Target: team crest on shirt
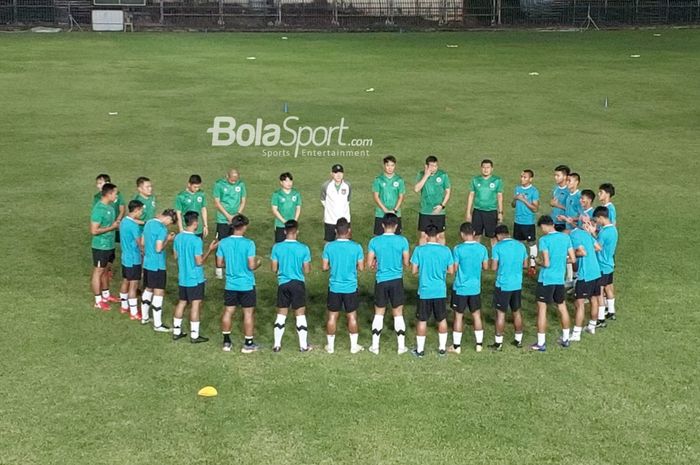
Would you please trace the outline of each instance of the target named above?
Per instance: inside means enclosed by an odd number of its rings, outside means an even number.
[[[399,183],[398,181],[394,181],[393,183],[393,187],[399,187]]]
[[[346,195],[347,194],[347,190],[346,188],[342,188],[340,191],[340,192],[342,195]]]
[[[493,182],[489,184],[489,187],[492,189],[496,188],[495,187],[495,182],[494,184]]]
[[[154,200],[152,201],[151,202],[151,206],[155,208],[156,204],[155,205],[155,200]]]
[[[202,203],[202,197],[198,197],[197,200],[199,203]]]
[[[241,191],[241,187],[240,186],[236,186],[234,190],[236,191],[234,192],[239,192]]]
[[[291,200],[294,202],[297,200],[297,196],[292,196]]]
[[[436,183],[440,184],[441,182],[442,184],[442,179],[441,177],[437,177],[436,179]]]

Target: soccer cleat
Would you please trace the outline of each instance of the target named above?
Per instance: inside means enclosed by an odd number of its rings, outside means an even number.
[[[369,352],[370,352],[376,355],[379,355],[379,347],[371,346],[368,348]]]
[[[324,348],[325,351],[329,354],[333,354],[334,352],[334,348],[329,347],[331,346],[326,345]]]
[[[140,314],[135,314],[137,315],[130,315],[130,320],[134,321],[139,320],[141,320],[141,318]]]
[[[502,351],[503,344],[494,342],[493,344],[488,345],[488,348],[492,350],[493,351],[499,352]]]
[[[397,350],[397,354],[400,355],[402,355],[408,352],[409,351],[406,347],[402,347]]]
[[[144,325],[145,325],[149,324],[150,320],[148,318],[144,320],[144,319],[141,320],[141,324]]]
[[[272,348],[272,352],[275,353],[280,353],[281,351],[281,346],[275,346]]]
[[[461,354],[461,346],[454,347],[456,346],[452,345],[450,346],[448,346],[447,351],[451,353],[460,354]]]
[[[523,347],[522,341],[513,340],[511,343],[511,345],[519,349]]]
[[[603,328],[607,327],[607,324],[605,320],[598,320],[596,324],[596,328]]]
[[[98,309],[104,311],[109,311],[110,309],[110,307],[108,303],[103,300],[102,299],[99,303],[95,303],[94,306],[95,309]]]
[[[546,350],[546,344],[541,345],[541,346],[536,343],[534,343],[529,346],[529,349],[532,351],[545,352]]]
[[[310,352],[315,348],[310,344],[303,348],[300,347],[299,351],[302,353],[306,353]]]
[[[108,303],[121,303],[121,299],[117,297],[111,295],[107,298],[102,300]]]
[[[365,350],[365,349],[363,346],[359,345],[355,345],[351,347],[350,352],[352,354],[356,354],[361,352]]]
[[[536,273],[536,269],[534,266],[530,266],[527,272],[527,275],[532,278],[536,277],[537,271]]]
[[[570,347],[570,339],[568,339],[564,340],[563,338],[559,337],[557,340],[557,342],[561,348],[566,348]]]
[[[438,356],[441,357],[445,357],[447,355],[446,350],[442,349],[441,348],[438,352]]]
[[[203,343],[208,341],[210,339],[206,337],[204,337],[200,335],[196,338],[190,338],[190,342],[193,344]]]
[[[478,353],[482,352],[483,348],[483,344],[476,344],[475,347],[475,351]]]
[[[129,309],[127,308],[121,308],[120,306],[120,314],[125,314],[129,313]]]
[[[606,315],[606,319],[614,321],[616,320],[616,313],[607,313]]]
[[[420,352],[417,351],[417,349],[413,349],[411,352],[411,354],[415,357],[419,358],[423,358],[425,354],[425,352],[424,351]]]
[[[225,352],[231,352],[232,348],[232,343],[228,342],[224,342],[223,345],[222,350]]]
[[[183,332],[179,333],[181,334],[173,334],[172,337],[173,341],[176,341],[183,338],[187,337],[187,333]]]
[[[591,335],[595,335],[595,328],[591,328],[590,326],[586,326],[583,331]]]
[[[241,349],[241,353],[248,354],[253,353],[259,350],[260,348],[257,344],[253,343],[249,344],[244,344]]]
[[[155,332],[164,333],[168,333],[172,330],[169,329],[171,328],[166,325],[160,325],[162,326],[155,327],[153,328]]]
[[[581,340],[581,333],[572,333],[569,340],[571,342],[580,342]]]

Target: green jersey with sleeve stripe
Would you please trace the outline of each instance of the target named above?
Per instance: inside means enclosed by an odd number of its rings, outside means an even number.
[[[216,181],[213,191],[213,197],[219,200],[224,209],[231,215],[237,215],[242,199],[246,197],[247,194],[245,182],[241,180],[231,184],[227,179],[223,178]],[[216,223],[223,224],[229,223],[227,219],[217,208]]]
[[[97,223],[99,228],[105,228],[112,225],[116,219],[115,211],[111,203],[108,205],[99,200],[93,207],[91,214],[91,223]],[[111,250],[115,249],[115,230],[111,230],[111,231],[92,236],[92,248],[100,250]]]
[[[396,174],[390,177],[383,173],[376,177],[372,186],[372,191],[378,194],[380,200],[388,210],[394,210],[399,200],[399,196],[405,194],[405,184],[403,179]],[[382,218],[384,217],[384,213],[382,209],[377,206],[375,209],[375,217]],[[400,210],[396,210],[395,212],[397,216],[401,216]]]
[[[426,215],[433,215],[433,209],[443,201],[446,189],[450,189],[451,185],[448,174],[441,170],[437,170],[435,174],[431,175],[426,181],[421,190],[420,213]],[[424,175],[424,171],[420,171],[416,177],[416,182],[420,182]],[[444,215],[446,210],[442,209],[439,214]]]
[[[291,189],[288,193],[280,188],[272,194],[271,201],[271,206],[277,207],[278,211],[286,221],[295,219],[296,209],[302,205],[302,201],[300,193],[295,189]],[[281,228],[284,227],[284,222],[281,221],[275,216],[275,227]]]
[[[186,189],[178,194],[175,199],[174,209],[182,214],[184,220],[184,214],[189,211],[194,211],[200,214],[199,223],[195,233],[200,235],[203,231],[204,223],[201,216],[202,207],[203,208],[207,206],[206,195],[203,191],[192,192]]]

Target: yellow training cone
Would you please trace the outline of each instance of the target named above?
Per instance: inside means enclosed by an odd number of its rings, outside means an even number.
[[[214,387],[210,386],[205,386],[198,391],[198,395],[204,397],[214,397],[218,395],[218,391]]]

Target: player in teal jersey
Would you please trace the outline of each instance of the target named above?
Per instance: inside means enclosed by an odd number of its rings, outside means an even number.
[[[477,241],[479,241],[481,235],[486,235],[490,240],[492,248],[496,242],[495,231],[496,226],[503,220],[503,184],[502,180],[499,176],[493,175],[493,162],[489,159],[483,159],[480,165],[481,174],[472,178],[470,185],[470,191],[467,198],[466,221],[471,222],[475,232]]]
[[[593,222],[593,215],[594,207],[592,206],[595,199],[595,193],[591,190],[585,189],[581,191],[580,204],[581,202],[581,213],[579,217],[579,221],[577,223],[577,228],[583,229],[585,224]]]
[[[395,214],[398,219],[398,223],[394,233],[401,234],[402,227],[401,218],[401,212],[400,208],[404,200],[405,194],[405,184],[403,179],[399,175],[395,173],[396,163],[396,158],[390,155],[383,159],[383,173],[377,176],[373,182],[372,188],[374,201],[376,205],[375,212],[374,231],[374,235],[377,236],[384,234],[384,229],[382,220],[385,214],[390,213]]]
[[[571,172],[567,178],[568,195],[566,199],[565,210],[563,214],[559,216],[559,220],[566,223],[564,232],[569,233],[575,228],[581,214],[581,201],[580,203],[581,194],[579,189],[580,179],[580,174]],[[565,287],[570,289],[574,287],[574,282],[577,278],[574,268],[573,263],[568,263],[566,269]]]
[[[522,170],[520,177],[520,185],[516,186],[513,199],[511,205],[515,210],[514,221],[513,238],[527,245],[530,259],[529,264],[528,275],[532,277],[536,276],[535,264],[535,260],[538,254],[536,239],[535,213],[539,210],[540,199],[539,190],[531,183],[535,173],[530,169]]]
[[[483,345],[483,325],[481,317],[481,284],[482,270],[488,270],[488,252],[485,246],[477,242],[471,223],[465,222],[460,227],[460,235],[463,242],[453,249],[454,266],[456,275],[451,296],[451,307],[454,311],[453,332],[453,345],[448,348],[448,352],[461,353],[461,344],[463,328],[463,312],[468,308],[472,315],[474,332],[477,352],[481,352]]]
[[[615,298],[615,291],[613,283],[613,277],[615,265],[615,256],[619,237],[617,228],[609,218],[610,212],[606,207],[598,206],[594,211],[593,215],[597,228],[589,227],[589,231],[597,238],[596,251],[601,271],[600,286],[602,287],[601,298],[602,302],[599,302],[598,321],[598,327],[605,327],[605,317],[616,321]]]
[[[438,242],[438,227],[434,224],[428,224],[425,231],[429,241],[415,248],[410,260],[413,274],[418,276],[418,301],[416,329],[416,348],[412,351],[412,355],[421,358],[425,355],[424,351],[427,328],[427,321],[433,316],[438,328],[438,339],[439,343],[438,352],[440,356],[446,355],[446,346],[448,334],[446,303],[446,275],[454,273],[453,259],[451,250]]]
[[[91,284],[95,300],[94,307],[108,312],[110,302],[118,302],[119,300],[110,295],[109,289],[111,278],[111,265],[115,258],[115,232],[119,227],[120,222],[113,206],[118,194],[117,186],[110,183],[103,183],[101,190],[101,199],[93,205],[90,221],[90,228],[93,262],[93,270],[91,280]]]
[[[566,200],[568,196],[568,177],[571,172],[570,168],[565,165],[560,165],[555,168],[554,173],[555,186],[552,191],[552,197],[550,201],[551,211],[551,218],[552,216],[557,231],[564,231],[566,227],[565,223],[557,218],[561,215],[563,215],[566,207]]]
[[[218,244],[216,240],[211,243],[206,253],[203,253],[203,240],[194,233],[198,228],[199,214],[194,211],[189,211],[184,214],[185,230],[177,234],[173,242],[173,253],[178,265],[178,277],[179,299],[173,313],[173,339],[177,340],[187,335],[182,330],[183,317],[186,306],[190,303],[190,343],[206,343],[209,339],[200,335],[200,324],[202,305],[205,294],[205,279],[203,266],[210,254],[217,248]]]
[[[247,191],[245,182],[240,179],[240,175],[237,169],[233,168],[228,170],[227,176],[216,181],[213,191],[213,196],[214,202],[217,212],[216,216],[217,240],[221,240],[227,237],[231,234],[231,229],[230,224],[233,217],[238,214],[242,214],[245,208],[247,199]],[[216,279],[223,279],[223,269],[217,266],[215,272]]]
[[[280,352],[286,319],[290,308],[294,311],[296,322],[296,327],[299,340],[300,352],[307,352],[313,349],[308,342],[308,325],[305,314],[306,302],[305,274],[311,272],[311,253],[309,247],[297,240],[298,224],[296,220],[287,220],[285,224],[285,240],[273,246],[271,254],[271,270],[278,275],[277,313],[274,325],[274,337],[273,352]]]
[[[416,183],[414,186],[414,192],[421,194],[418,228],[419,234],[419,244],[425,244],[427,241],[427,235],[425,231],[428,225],[435,225],[438,230],[438,243],[445,245],[445,239],[446,215],[445,210],[451,194],[451,184],[450,179],[446,172],[439,169],[437,156],[428,156],[425,161],[425,165],[423,171],[419,172],[416,177]]]
[[[384,233],[371,239],[368,246],[367,267],[372,270],[376,270],[375,285],[375,313],[372,325],[372,344],[368,350],[375,354],[379,354],[379,346],[385,312],[387,305],[391,305],[398,345],[398,353],[402,354],[408,351],[405,345],[405,335],[406,327],[403,312],[405,297],[403,281],[403,268],[409,267],[409,244],[406,238],[397,234],[399,219],[394,213],[386,213],[382,219]]]
[[[615,187],[610,183],[604,183],[599,186],[598,197],[600,204],[608,209],[608,215],[610,223],[616,226],[616,208],[611,201],[612,198],[615,194]]]
[[[585,315],[585,301],[590,299],[591,311],[591,319],[586,330],[591,334],[595,333],[598,309],[598,298],[600,294],[600,288],[599,284],[601,275],[595,248],[595,240],[591,234],[585,230],[577,227],[571,231],[570,236],[577,260],[577,266],[578,278],[576,282],[574,291],[575,307],[574,327],[570,340],[576,342],[580,341]]]
[[[131,320],[140,320],[138,313],[138,300],[137,295],[139,282],[142,276],[142,253],[143,245],[141,235],[141,229],[138,223],[143,213],[144,208],[143,203],[137,200],[131,200],[128,205],[128,212],[121,222],[119,227],[121,238],[121,244],[122,248],[121,259],[123,280],[120,289],[121,309],[122,313],[130,313]]]
[[[221,268],[225,265],[226,271],[224,298],[224,310],[221,320],[221,324],[224,340],[223,351],[231,351],[232,345],[230,337],[232,321],[236,307],[240,306],[243,310],[243,321],[244,343],[240,351],[247,354],[255,352],[260,348],[254,341],[255,317],[254,313],[257,301],[254,271],[260,267],[261,261],[256,255],[256,247],[253,241],[244,236],[249,224],[248,218],[241,214],[233,216],[231,223],[232,234],[220,241],[216,256],[217,266]]]
[[[560,319],[562,334],[558,341],[559,345],[565,348],[570,346],[570,318],[565,300],[566,294],[564,285],[566,269],[566,264],[575,262],[574,250],[569,236],[556,230],[553,219],[547,214],[538,219],[538,225],[541,229],[543,234],[539,241],[539,247],[541,262],[536,292],[537,308],[537,342],[530,346],[531,350],[543,352],[546,350],[547,306],[552,303],[556,304]]]
[[[275,233],[274,238],[275,244],[284,241],[286,237],[285,226],[286,221],[291,220],[298,221],[301,213],[302,201],[301,195],[297,190],[293,188],[293,177],[291,173],[286,172],[279,175],[280,188],[272,194],[271,203],[271,208],[274,218]]]
[[[344,218],[340,218],[336,224],[336,239],[326,244],[323,251],[322,260],[322,271],[330,271],[327,305],[327,339],[326,352],[334,354],[334,346],[337,323],[340,311],[345,311],[347,316],[347,324],[350,340],[350,353],[355,354],[365,350],[358,342],[359,329],[357,319],[357,310],[359,306],[358,281],[358,271],[364,270],[364,254],[361,246],[350,239],[351,233],[349,222]]]
[[[183,215],[189,211],[196,211],[199,215],[198,226],[194,233],[203,239],[207,237],[209,232],[208,227],[208,215],[206,195],[201,189],[202,184],[202,180],[201,176],[197,174],[190,175],[186,189],[182,191],[176,196],[174,208],[178,217],[178,232],[184,231]]]
[[[144,207],[144,211],[141,220],[141,224],[143,224],[156,216],[156,197],[153,193],[153,188],[151,180],[146,177],[142,176],[137,178],[136,182],[137,192],[133,198],[133,200],[137,200],[143,203]]]

